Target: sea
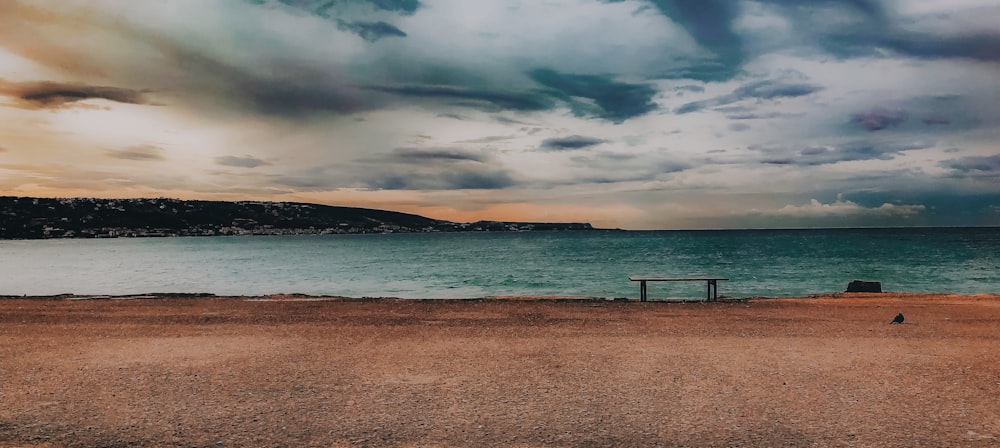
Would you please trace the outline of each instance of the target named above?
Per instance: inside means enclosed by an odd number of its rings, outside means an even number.
[[[0,295],[125,295],[155,293],[209,293],[219,295],[261,295],[287,293],[357,297],[446,298],[472,298],[509,295],[534,296],[639,297],[638,284],[628,281],[628,275],[651,275],[675,277],[717,276],[730,278],[718,284],[719,295],[731,297],[795,297],[844,291],[850,280],[880,281],[884,291],[911,292],[1000,293],[1000,228],[902,228],[682,231],[601,231],[501,232],[89,239],[0,240]],[[649,294],[652,298],[704,298],[705,282],[650,283]]]

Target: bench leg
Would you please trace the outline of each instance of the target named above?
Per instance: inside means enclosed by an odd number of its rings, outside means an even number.
[[[642,302],[646,302],[647,300],[647,290],[646,281],[640,281],[640,301]]]

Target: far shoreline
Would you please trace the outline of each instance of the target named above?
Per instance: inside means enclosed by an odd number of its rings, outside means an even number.
[[[137,294],[81,294],[69,293],[46,295],[18,295],[0,294],[0,300],[49,300],[84,301],[107,300],[121,301],[142,300],[238,300],[256,302],[270,301],[279,302],[411,302],[459,303],[470,302],[534,302],[557,303],[644,303],[667,304],[722,304],[745,303],[757,301],[808,301],[819,300],[858,299],[970,298],[1000,300],[1000,294],[984,292],[979,293],[931,292],[887,292],[875,293],[853,292],[830,292],[787,297],[781,296],[774,297],[766,296],[738,297],[720,296],[717,301],[708,301],[703,298],[685,298],[681,297],[659,298],[651,298],[646,302],[640,302],[639,297],[609,297],[562,295],[490,295],[478,297],[458,298],[416,298],[392,296],[367,296],[357,297],[334,295],[320,295],[296,293],[281,293],[257,295],[237,295],[206,293],[169,293],[158,292]]]

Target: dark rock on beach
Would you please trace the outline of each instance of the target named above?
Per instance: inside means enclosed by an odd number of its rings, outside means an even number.
[[[880,293],[882,292],[881,282],[877,281],[867,281],[855,280],[850,282],[847,288],[846,292],[857,292]]]

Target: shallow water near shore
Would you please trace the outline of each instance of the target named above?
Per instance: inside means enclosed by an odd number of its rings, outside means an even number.
[[[845,229],[627,232],[622,231],[340,235],[0,241],[0,295],[105,294],[135,294],[155,292],[204,292],[222,295],[258,295],[282,293],[353,296],[391,296],[411,298],[464,298],[494,295],[563,295],[609,297],[637,297],[638,285],[628,281],[627,275],[720,276],[731,278],[718,286],[721,295],[736,297],[788,297],[842,291],[852,279],[878,280],[886,291],[980,293],[1000,293],[1000,228],[920,228],[912,229]],[[649,284],[650,297],[703,297],[705,285],[701,282]]]

